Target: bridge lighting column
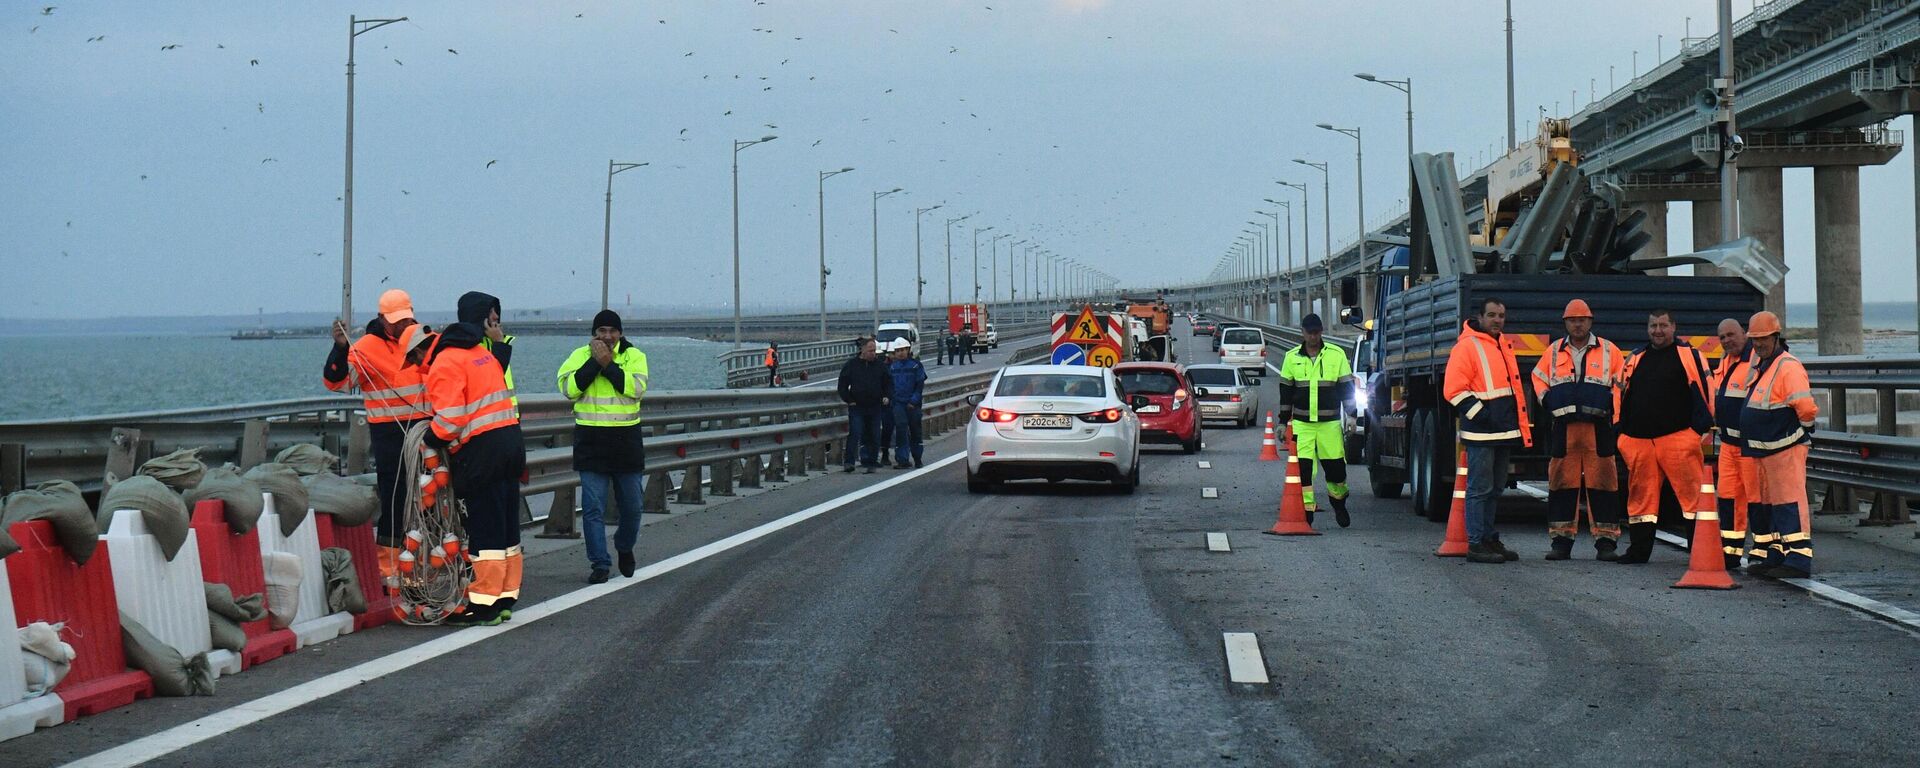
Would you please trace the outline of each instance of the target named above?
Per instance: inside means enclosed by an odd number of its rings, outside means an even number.
[[[610,250],[611,195],[613,176],[625,171],[650,165],[647,163],[617,163],[610,158],[606,182],[605,205],[605,214],[603,226],[603,266],[601,300],[601,309],[609,309]]]
[[[358,20],[356,16],[350,15],[349,34],[349,53],[346,68],[346,114],[343,207],[343,264],[341,321],[350,328],[355,326],[351,311],[352,296],[353,196],[355,89],[355,40],[359,35],[390,24],[408,20],[407,18]]]
[[[972,286],[972,303],[979,303],[980,282],[978,276],[978,234],[992,230],[993,226],[978,228],[973,229],[973,261],[971,282]]]
[[[1356,251],[1359,264],[1359,278],[1364,286],[1368,280],[1366,266],[1366,246],[1367,232],[1364,211],[1364,173],[1362,132],[1359,126],[1349,129],[1338,128],[1327,124],[1320,124],[1320,127],[1352,137],[1356,142],[1356,194],[1357,228]],[[1328,272],[1328,312],[1333,313],[1334,291],[1332,281],[1332,266],[1330,262],[1326,265]]]
[[[946,263],[947,303],[950,307],[953,303],[952,276],[951,227],[955,224],[969,219],[973,214],[970,213],[956,218],[948,218],[945,223],[946,231],[945,237]]]
[[[819,254],[818,272],[819,284],[819,333],[821,341],[827,341],[827,304],[826,293],[829,271],[825,263],[824,234],[824,181],[834,176],[855,170],[852,166],[835,171],[818,171],[817,197],[819,220],[818,236]]]
[[[1385,79],[1377,77],[1369,73],[1358,73],[1354,77],[1370,82],[1381,84],[1402,91],[1406,97],[1406,112],[1407,132],[1406,143],[1408,178],[1408,188],[1412,186],[1412,175],[1410,159],[1414,152],[1414,119],[1411,77],[1401,80]]]
[[[1321,172],[1323,176],[1323,228],[1324,252],[1322,266],[1327,275],[1325,290],[1330,296],[1331,292],[1331,260],[1330,207],[1331,203],[1330,192],[1330,173],[1328,164],[1323,162],[1311,162],[1300,159],[1294,159],[1296,163],[1310,167]]]
[[[734,140],[732,156],[732,216],[733,266],[734,348],[738,349],[742,345],[741,322],[741,278],[739,224],[739,153],[746,148],[775,140],[778,136],[768,135],[756,140]]]
[[[880,199],[902,192],[902,188],[896,188],[886,191],[876,191],[872,193],[873,210],[872,215],[872,241],[873,245],[872,256],[873,273],[872,278],[872,298],[873,302],[872,317],[873,328],[877,329],[879,322],[879,263],[878,254],[877,205]]]
[[[922,267],[922,246],[921,227],[922,217],[927,213],[942,208],[945,204],[938,204],[928,208],[915,208],[915,246],[916,266],[915,291],[916,301],[914,324],[916,333],[924,333],[923,321],[922,317],[923,313],[924,287],[926,283],[924,279]]]

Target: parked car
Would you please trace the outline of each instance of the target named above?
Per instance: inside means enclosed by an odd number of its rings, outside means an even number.
[[[917,343],[917,329],[912,323],[901,321],[889,321],[879,324],[873,336],[883,350],[889,342],[899,339],[903,339],[910,343]]]
[[[1257,328],[1241,326],[1224,329],[1221,333],[1218,346],[1223,364],[1236,366],[1253,371],[1256,377],[1264,375],[1266,362],[1267,348],[1263,331]]]
[[[969,492],[984,493],[996,490],[1005,480],[1042,479],[1054,482],[1070,479],[1111,482],[1121,493],[1132,493],[1139,483],[1140,419],[1132,407],[1151,402],[1142,394],[1125,401],[1112,369],[1077,365],[1020,365],[1003,368],[990,382],[987,392],[967,398],[976,407],[967,429],[967,480]]]
[[[1188,455],[1199,451],[1202,446],[1202,429],[1198,413],[1199,397],[1205,394],[1205,390],[1196,388],[1188,378],[1183,367],[1176,364],[1161,362],[1130,362],[1114,366],[1113,371],[1123,392],[1131,399],[1135,396],[1145,396],[1147,402],[1134,408],[1141,421],[1141,440],[1146,443],[1178,443]]]
[[[998,338],[997,331],[993,323],[987,323],[984,331],[980,336],[976,344],[977,351],[985,351],[998,348]]]
[[[1186,374],[1192,385],[1204,393],[1199,396],[1199,417],[1203,420],[1233,421],[1236,427],[1246,428],[1255,424],[1260,415],[1260,379],[1248,375],[1236,366],[1220,364],[1205,364],[1186,367]]]

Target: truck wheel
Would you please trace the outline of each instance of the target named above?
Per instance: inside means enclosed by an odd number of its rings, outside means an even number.
[[[1404,482],[1376,480],[1371,478],[1381,472],[1370,467],[1370,484],[1373,494],[1376,498],[1397,499],[1403,495]],[[1381,454],[1381,430],[1377,423],[1369,422],[1365,444],[1366,456],[1368,460],[1377,459]]]
[[[1428,411],[1424,414],[1426,421],[1426,437],[1425,450],[1427,454],[1426,475],[1428,493],[1426,501],[1428,519],[1443,523],[1447,520],[1451,507],[1456,457],[1451,455],[1453,446],[1450,431],[1441,421],[1438,411]]]
[[[1423,517],[1428,515],[1427,504],[1429,493],[1427,486],[1429,478],[1426,431],[1426,411],[1417,409],[1409,416],[1408,468],[1412,497],[1412,508],[1414,513]]]

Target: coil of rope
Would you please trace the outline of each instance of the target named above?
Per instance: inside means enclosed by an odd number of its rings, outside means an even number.
[[[431,424],[422,420],[408,428],[403,438],[401,475],[396,482],[408,490],[399,526],[407,530],[399,560],[398,584],[390,587],[397,592],[396,612],[404,623],[419,625],[438,624],[464,607],[466,590],[473,577],[462,522],[464,514],[451,488],[448,459],[442,450],[429,447],[424,440]]]

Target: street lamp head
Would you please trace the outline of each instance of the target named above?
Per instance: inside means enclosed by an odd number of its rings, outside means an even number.
[[[889,191],[885,194],[890,194],[897,193],[903,191],[902,188],[897,188],[897,187]]]
[[[1330,124],[1326,123],[1317,123],[1315,126],[1325,130],[1335,130],[1334,126]]]
[[[778,138],[776,135],[768,135],[759,139],[760,142],[769,142]]]
[[[1372,82],[1377,80],[1376,76],[1370,73],[1366,73],[1356,73],[1354,76],[1359,79]]]
[[[837,172],[842,173],[851,172],[856,169],[853,167],[844,167]]]

